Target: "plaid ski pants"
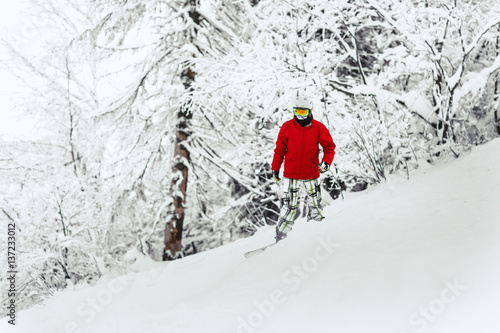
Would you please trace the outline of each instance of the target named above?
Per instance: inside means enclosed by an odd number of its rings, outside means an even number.
[[[308,204],[309,206],[307,220],[314,220],[321,221],[324,217],[322,213],[321,198],[321,191],[318,179],[300,180],[284,178],[283,190],[284,190],[283,204],[280,211],[280,215],[277,227],[277,233],[283,233],[285,234],[292,230],[294,222],[298,216],[297,214],[298,202],[299,182],[303,183],[306,191],[310,199]]]

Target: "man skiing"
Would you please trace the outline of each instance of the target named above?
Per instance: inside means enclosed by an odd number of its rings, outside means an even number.
[[[311,102],[298,96],[293,101],[294,118],[284,123],[279,131],[272,163],[272,172],[276,181],[280,183],[279,171],[284,160],[284,196],[276,231],[276,243],[285,238],[288,232],[292,230],[293,224],[297,217],[296,213],[298,201],[299,182],[303,183],[310,198],[308,220],[321,221],[324,217],[322,213],[320,185],[318,179],[321,173],[328,171],[334,157],[336,147],[328,130],[324,124],[313,119]],[[323,149],[323,158],[319,164],[319,144]]]

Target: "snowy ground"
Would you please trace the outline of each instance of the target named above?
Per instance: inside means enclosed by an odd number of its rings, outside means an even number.
[[[264,229],[254,236],[213,250],[170,263],[156,263],[140,257],[134,271],[120,277],[109,274],[94,287],[79,287],[59,293],[44,305],[18,313],[17,324],[14,328],[3,318],[0,325],[1,332],[59,333],[68,332],[108,333],[149,332],[340,332],[373,333],[454,332],[500,332],[500,220],[498,212],[500,197],[500,139],[462,155],[460,159],[421,169],[408,181],[393,176],[386,183],[357,194],[347,194],[345,201],[336,201],[326,209],[327,219],[321,223],[299,221],[287,240],[250,259],[243,258],[245,252],[272,241],[274,229]]]

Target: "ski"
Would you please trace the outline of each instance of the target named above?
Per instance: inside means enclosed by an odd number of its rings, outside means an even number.
[[[278,243],[273,243],[262,247],[245,253],[244,255],[246,258],[250,258],[250,257],[254,256],[263,252],[268,248],[273,246],[277,244]]]

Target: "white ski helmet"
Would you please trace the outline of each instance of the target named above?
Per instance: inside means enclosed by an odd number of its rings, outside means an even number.
[[[297,108],[312,109],[312,103],[306,98],[301,96],[297,96],[293,98],[292,103],[292,108]]]

